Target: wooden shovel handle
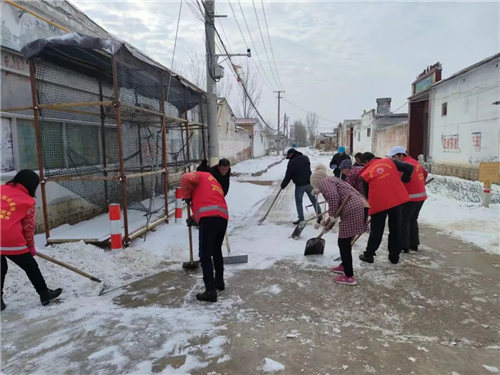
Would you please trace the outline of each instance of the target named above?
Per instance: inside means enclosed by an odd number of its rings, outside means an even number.
[[[191,265],[194,261],[193,247],[192,232],[192,228],[189,224],[188,227],[188,232],[189,242],[190,260]],[[187,209],[188,217],[191,218],[192,216],[191,210],[191,206],[188,202],[187,204]]]
[[[351,197],[350,193],[344,200],[341,204],[337,211],[335,213],[334,217],[337,218],[341,215],[345,207],[349,201]],[[327,231],[325,227],[317,238],[320,238],[330,230],[332,229],[334,225],[332,225]]]
[[[48,256],[42,253],[38,252],[37,253],[36,255],[44,259],[60,266],[68,269],[85,277],[93,281],[98,282],[103,282],[97,278],[86,273],[76,268],[65,263]]]

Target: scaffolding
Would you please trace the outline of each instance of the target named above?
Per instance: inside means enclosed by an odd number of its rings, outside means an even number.
[[[35,132],[41,188],[45,232],[48,244],[78,240],[79,239],[51,239],[46,188],[47,182],[56,182],[106,212],[110,203],[120,203],[122,207],[124,244],[128,245],[132,239],[169,220],[169,210],[175,199],[173,190],[184,172],[206,157],[206,94],[202,91],[124,42],[71,33],[58,37],[37,40],[26,45],[22,51],[29,62]],[[129,214],[133,211],[143,213],[143,218],[130,227]]]

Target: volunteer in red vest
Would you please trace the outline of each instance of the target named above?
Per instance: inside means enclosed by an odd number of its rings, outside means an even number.
[[[412,165],[389,158],[377,158],[370,152],[363,153],[362,162],[366,164],[362,172],[364,195],[368,198],[368,202],[370,206],[369,213],[371,217],[370,229],[370,233],[366,251],[359,256],[360,260],[370,263],[374,263],[374,257],[381,243],[384,232],[386,219],[388,216],[389,228],[389,236],[388,240],[389,258],[390,262],[394,264],[398,264],[401,247],[400,243],[401,217],[402,205],[409,201],[409,197],[403,182],[409,182],[414,169]]]
[[[185,173],[181,180],[181,186],[183,194],[183,198],[192,205],[193,220],[199,225],[201,245],[200,244],[201,256],[201,262],[205,287],[205,292],[197,294],[196,298],[201,301],[213,302],[217,302],[217,290],[222,291],[226,288],[223,278],[223,265],[222,246],[229,219],[227,206],[222,187],[210,172],[200,172]],[[193,225],[194,223],[188,221],[188,225]]]
[[[418,161],[408,155],[406,148],[399,146],[394,146],[386,156],[412,165],[414,169],[410,182],[404,184],[409,195],[410,201],[404,204],[402,211],[401,232],[401,249],[408,254],[411,250],[418,251],[418,245],[420,244],[419,237],[418,219],[420,211],[427,197],[425,183],[428,173],[420,164]]]
[[[7,258],[24,270],[40,297],[42,305],[46,305],[61,294],[63,289],[49,290],[34,258],[36,252],[34,240],[35,224],[35,193],[39,183],[39,176],[31,170],[21,170],[9,183],[0,186],[1,207],[0,220],[0,226],[1,234],[0,243],[1,265],[1,290],[2,294],[1,305],[1,311],[6,308],[3,298],[3,290],[5,278],[8,269]]]

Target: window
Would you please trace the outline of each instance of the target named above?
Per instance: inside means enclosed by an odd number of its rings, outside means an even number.
[[[371,128],[368,128],[367,131],[367,137],[370,137],[371,135]]]
[[[11,130],[11,120],[3,118],[1,120],[2,131],[1,129],[1,172],[8,172],[14,170],[14,165],[13,148]]]
[[[447,116],[447,103],[442,103],[442,116]]]

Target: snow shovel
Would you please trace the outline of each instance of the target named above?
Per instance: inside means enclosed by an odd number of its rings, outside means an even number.
[[[37,256],[65,268],[70,270],[83,276],[93,281],[101,283],[103,282],[99,279],[80,270],[72,266],[53,258],[46,255],[37,251],[36,254]]]
[[[188,262],[184,262],[182,265],[183,269],[190,270],[196,269],[200,266],[198,261],[194,261],[193,249],[192,232],[192,228],[189,224],[188,227],[189,246],[190,254],[190,261]],[[187,204],[187,211],[190,218],[191,218],[191,208],[190,204]]]
[[[258,225],[261,225],[265,220],[269,214],[277,200],[279,196],[283,189],[282,190],[281,187],[276,196],[271,204],[271,205],[266,213],[263,218],[262,218],[258,221]]]
[[[223,258],[224,264],[231,264],[248,263],[248,255],[243,255],[231,256],[231,252],[228,233],[226,230],[225,238],[228,256]]]
[[[324,215],[324,213],[321,213],[317,215],[310,218],[306,220],[301,221],[295,228],[291,236],[292,239],[298,240],[301,234],[306,226],[307,223],[319,217]]]
[[[335,222],[327,228],[323,228],[321,232],[318,237],[309,239],[306,244],[304,255],[306,256],[311,255],[324,255],[325,240],[321,237],[333,228]],[[351,196],[352,195],[348,195],[344,200],[333,217],[338,218],[342,213]]]

